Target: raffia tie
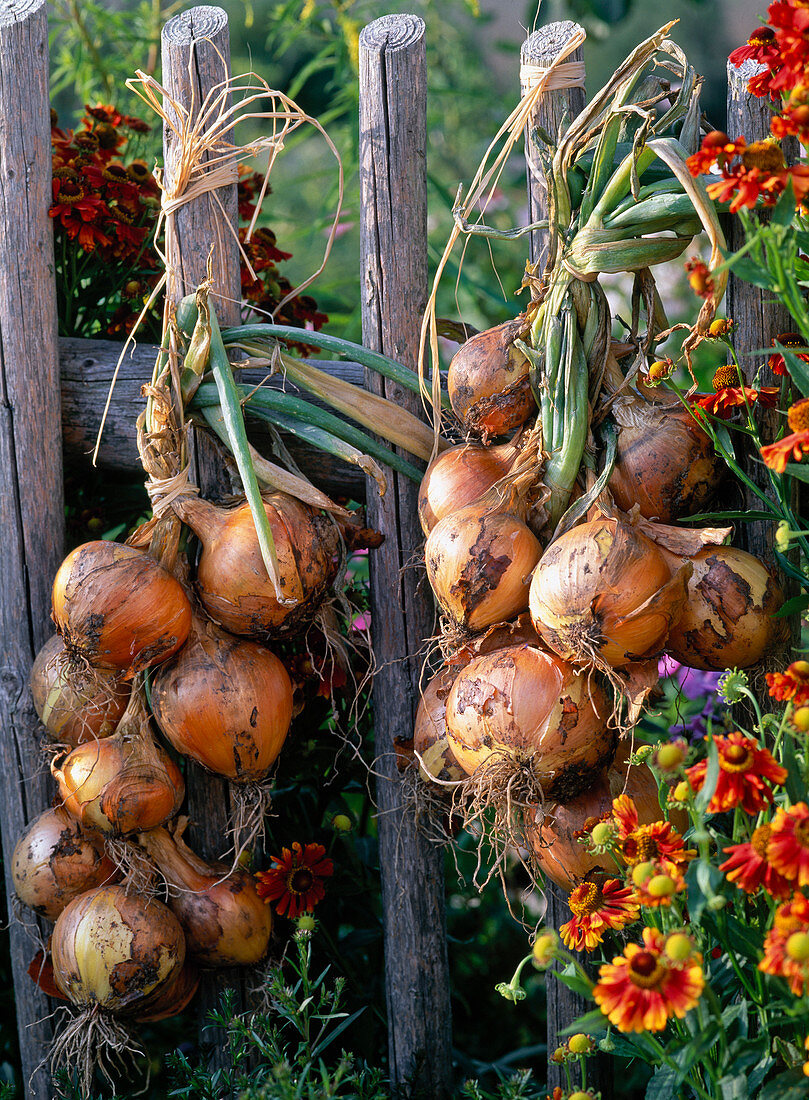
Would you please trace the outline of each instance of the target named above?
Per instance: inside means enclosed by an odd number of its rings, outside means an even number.
[[[174,501],[181,497],[200,493],[199,487],[192,482],[190,476],[190,468],[187,464],[181,471],[172,477],[160,479],[150,476],[146,483],[146,488],[155,518],[159,518],[170,509]]]
[[[585,86],[585,78],[586,74],[584,62],[580,61],[560,63],[552,67],[547,67],[529,63],[522,63],[520,67],[520,83],[524,93],[538,86],[542,86],[544,91],[550,91]]]

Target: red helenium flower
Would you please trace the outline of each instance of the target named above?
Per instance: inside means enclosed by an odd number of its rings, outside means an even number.
[[[777,909],[774,917],[773,926],[767,934],[764,944],[764,957],[759,964],[759,969],[765,973],[782,977],[788,981],[792,992],[797,996],[809,991],[809,959],[796,959],[790,953],[789,939],[795,933],[809,934],[809,900],[801,894],[796,894],[792,900]]]
[[[797,661],[790,664],[784,673],[767,673],[765,677],[767,683],[770,696],[780,701],[791,701],[796,708],[809,704],[809,661]]]
[[[258,894],[267,902],[274,902],[276,910],[282,916],[285,912],[292,920],[302,913],[310,911],[326,896],[323,880],[333,875],[333,861],[325,856],[325,846],[315,843],[308,843],[303,846],[296,840],[290,849],[284,847],[280,857],[275,857],[269,870],[256,873]]]
[[[748,814],[758,813],[774,800],[770,784],[784,783],[788,772],[776,762],[769,751],[760,747],[755,739],[746,737],[738,730],[726,736],[715,735],[714,740],[719,755],[719,776],[714,793],[707,808],[708,813],[724,812],[740,805]],[[708,764],[706,759],[686,770],[688,780],[693,790],[698,791],[703,787]]]
[[[573,914],[572,920],[560,926],[559,931],[565,945],[574,950],[592,950],[600,943],[607,929],[620,929],[638,918],[638,907],[633,901],[632,890],[623,886],[617,879],[609,879],[601,886],[592,882],[582,882],[571,892],[568,903]]]
[[[809,806],[804,802],[800,802],[786,809],[778,807],[772,822],[772,831],[767,850],[767,856],[774,869],[801,888],[809,883]]]
[[[683,839],[671,823],[659,821],[648,825],[640,826],[637,809],[631,797],[624,794],[613,800],[613,818],[618,829],[617,850],[628,865],[633,866],[640,863],[662,859],[666,859],[679,866],[690,861],[697,854],[692,850],[685,850]]]
[[[750,841],[725,848],[724,852],[731,857],[719,865],[719,870],[725,872],[726,878],[748,894],[756,893],[762,886],[775,900],[782,900],[790,896],[792,889],[791,883],[773,867],[768,858],[768,848],[773,829],[769,823],[764,823],[755,829]]]

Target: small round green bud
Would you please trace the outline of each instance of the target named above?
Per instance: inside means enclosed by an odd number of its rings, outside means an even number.
[[[594,1047],[594,1042],[590,1037],[583,1033],[579,1033],[570,1037],[568,1041],[568,1048],[572,1054],[586,1054],[591,1052]]]
[[[638,887],[642,886],[655,873],[656,867],[655,863],[651,861],[647,861],[638,864],[632,869],[631,878],[634,885]]]
[[[598,846],[602,846],[608,844],[612,838],[613,834],[613,826],[608,822],[599,822],[593,828],[590,835],[593,843]]]
[[[646,887],[649,894],[655,898],[669,897],[676,892],[676,885],[673,879],[669,875],[663,874],[659,874],[652,877]]]
[[[673,962],[682,962],[689,958],[693,949],[692,939],[684,933],[672,933],[667,939],[665,943],[665,953]]]
[[[809,958],[809,934],[802,932],[795,932],[788,937],[786,944],[786,952],[789,957],[795,961],[800,962],[806,962]]]

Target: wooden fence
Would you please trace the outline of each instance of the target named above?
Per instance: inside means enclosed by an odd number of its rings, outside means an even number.
[[[51,164],[46,0],[0,0],[0,457],[0,760],[2,791],[0,810],[18,1030],[26,1094],[37,1100],[51,1100],[52,1088],[45,1059],[53,1036],[50,1002],[25,973],[32,953],[30,935],[15,918],[9,870],[11,852],[26,823],[48,806],[52,791],[40,747],[40,732],[27,684],[33,656],[50,634],[50,583],[64,553],[62,446],[70,459],[84,461],[94,442],[118,346],[107,341],[57,340],[52,225],[49,218]],[[376,752],[387,764],[378,791],[391,1078],[399,1095],[442,1100],[451,1090],[451,1034],[442,851],[424,841],[403,803],[393,764],[395,736],[410,737],[418,693],[418,650],[433,630],[433,607],[406,564],[420,551],[414,488],[391,472],[391,490],[383,500],[368,492],[369,521],[386,535],[385,545],[372,556],[372,631],[379,670],[374,685]],[[363,333],[365,343],[415,367],[419,321],[426,299],[426,97],[424,23],[411,15],[379,18],[360,37],[360,155]],[[219,7],[200,6],[174,17],[163,30],[163,83],[183,106],[199,105],[209,88],[223,79],[222,58],[229,58],[228,18]],[[139,468],[133,426],[142,405],[140,385],[151,376],[156,349],[142,346],[124,362],[100,452],[100,465],[128,474]],[[218,856],[230,806],[227,784],[188,763],[188,809],[196,825],[193,842],[205,856]],[[177,263],[186,290],[202,280],[217,214],[205,195],[180,211]],[[238,321],[239,261],[229,233],[219,233],[215,288],[221,296],[220,315],[228,323]],[[766,347],[781,322],[761,305],[755,288],[731,285],[732,311],[756,316],[750,347]],[[207,436],[197,439],[194,458],[198,484],[209,497],[230,491],[219,449]],[[303,466],[327,491],[366,496],[359,477],[308,452],[299,454]],[[744,111],[745,135],[752,141],[768,132],[767,106],[746,96],[732,72],[729,96],[733,112]],[[524,59],[545,64],[562,48],[574,25],[561,23],[538,33],[524,46]],[[548,1048],[553,1051],[561,1028],[586,1006],[562,996],[558,984],[549,979]],[[207,1013],[227,983],[247,1005],[243,977],[234,971],[203,983],[199,1011]],[[584,94],[575,90],[542,102],[540,121],[548,130],[564,108],[576,111]],[[543,207],[543,192],[529,172],[532,221]],[[386,384],[386,395],[420,413],[413,395]],[[236,225],[235,183],[218,195]],[[332,364],[330,368],[355,382],[363,377],[356,364]],[[548,914],[564,920],[564,898],[552,890]],[[169,179],[175,151],[167,134],[164,158]],[[562,1083],[550,1065],[549,1085]],[[609,1094],[606,1072],[597,1083]]]

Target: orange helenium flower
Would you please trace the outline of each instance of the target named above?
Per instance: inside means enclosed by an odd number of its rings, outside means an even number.
[[[643,929],[643,945],[629,944],[622,955],[600,968],[598,981],[593,990],[594,999],[613,1025],[623,1032],[661,1031],[671,1016],[682,1018],[699,1000],[706,982],[701,968],[702,956],[695,951],[682,961],[674,962],[665,953],[665,937],[659,930],[647,927]]]
[[[310,911],[325,897],[324,879],[333,874],[333,861],[325,857],[325,848],[322,844],[310,843],[303,846],[298,842],[293,842],[292,849],[284,848],[280,857],[276,857],[268,871],[257,872],[255,876],[258,880],[257,893],[267,902],[275,902],[276,911],[282,915],[286,912],[292,920],[302,913]]]
[[[719,866],[719,870],[725,872],[727,879],[748,894],[753,894],[763,887],[775,900],[782,900],[790,896],[792,889],[791,883],[773,867],[768,858],[768,847],[772,832],[770,823],[764,823],[754,830],[750,841],[725,848],[724,852],[731,857]]]
[[[592,950],[600,943],[607,929],[620,929],[638,918],[638,906],[633,902],[632,890],[622,886],[617,879],[609,879],[601,886],[592,882],[582,882],[571,892],[568,903],[573,914],[572,920],[560,926],[559,932],[566,946],[576,950]]]
[[[770,696],[780,701],[791,701],[796,708],[809,704],[809,661],[794,661],[784,673],[767,673],[765,678],[767,683]]]
[[[758,813],[774,800],[770,784],[782,784],[787,776],[787,771],[776,762],[769,751],[760,747],[755,739],[746,737],[738,730],[726,736],[715,735],[714,740],[719,756],[719,776],[714,793],[707,808],[708,813],[721,813],[740,805],[748,814]],[[703,786],[708,764],[706,759],[685,770],[693,791],[699,791]]]
[[[773,926],[767,934],[764,944],[764,956],[759,964],[758,968],[765,973],[785,978],[789,983],[791,991],[797,996],[809,991],[809,959],[795,958],[796,953],[789,942],[794,933],[809,935],[809,900],[801,894],[797,894],[790,902],[782,905],[776,910]]]
[[[613,819],[618,829],[617,850],[628,865],[633,866],[640,863],[662,859],[668,860],[678,866],[688,862],[696,855],[695,851],[685,849],[683,839],[670,822],[655,822],[650,825],[639,826],[638,812],[634,802],[630,796],[624,794],[613,800]]]
[[[674,895],[685,892],[686,888],[685,879],[679,866],[667,859],[649,861],[649,870],[639,879],[636,873],[632,879],[635,889],[635,902],[645,908],[657,908],[670,906]]]
[[[799,802],[787,809],[778,808],[772,822],[772,832],[767,850],[767,856],[774,869],[800,887],[809,884],[809,806],[804,802]]]
[[[758,403],[761,407],[770,408],[776,405],[781,390],[776,387],[761,387],[758,391],[750,387],[733,386],[721,387],[717,392],[709,394],[696,394],[692,396],[691,401],[693,405],[704,409],[712,415],[724,419],[728,419],[736,408],[750,406]]]

